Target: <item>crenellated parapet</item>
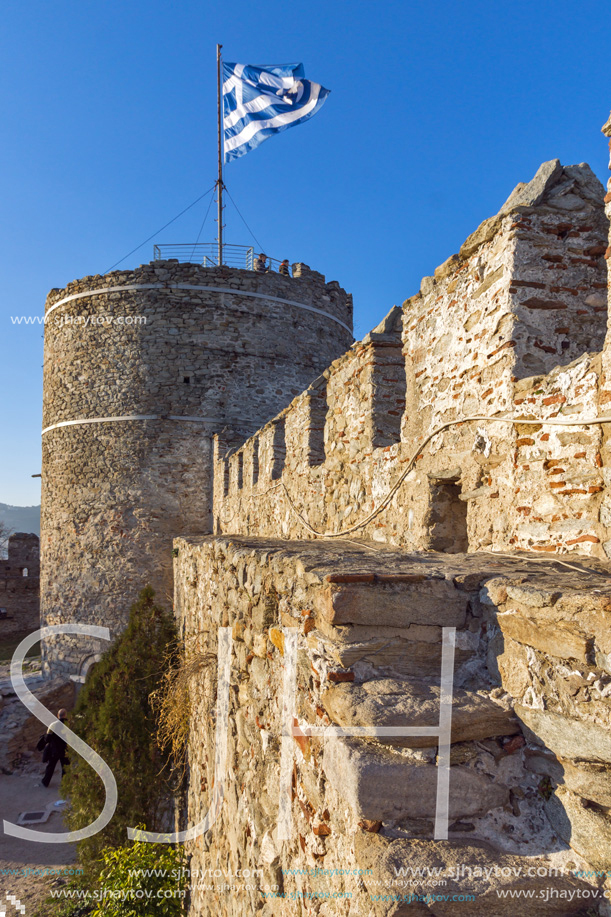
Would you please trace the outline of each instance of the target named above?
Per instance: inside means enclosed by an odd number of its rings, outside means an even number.
[[[586,164],[564,167],[555,159],[542,165],[529,185],[518,185],[497,216],[485,221],[454,255],[422,282],[420,293],[406,302],[404,344],[412,384],[420,397],[420,424],[434,426],[439,421],[472,414],[507,410],[511,404],[514,381],[551,371],[555,366],[568,364],[586,352],[602,350],[606,324],[606,276],[603,256],[608,225],[603,208],[603,187]]]
[[[400,426],[405,407],[405,378],[401,339],[402,311],[395,307],[380,326],[336,361],[282,412],[238,448],[222,434],[215,439],[215,525],[217,531],[229,531],[232,525],[246,523],[250,528],[263,531],[280,512],[285,531],[292,531],[295,519],[284,500],[284,485],[297,491],[299,504],[314,527],[329,525],[339,505],[339,515],[346,515],[345,497],[349,496],[357,510],[371,502],[371,484],[358,488],[358,492],[343,495],[346,465],[359,475],[369,467],[369,460],[375,453],[383,463],[400,449]],[[262,499],[267,509],[260,513]]]
[[[496,216],[484,222],[459,251],[422,282],[420,292],[390,312],[378,327],[328,367],[321,377],[241,447],[225,457],[219,446],[215,470],[214,509],[215,531],[300,538],[327,535],[374,538],[416,548],[452,551],[490,547],[601,552],[609,537],[600,519],[602,450],[600,426],[544,431],[530,461],[523,457],[525,434],[519,425],[497,422],[503,416],[547,419],[596,417],[600,366],[583,356],[602,350],[606,326],[606,277],[604,257],[608,227],[603,204],[604,190],[587,165],[564,167],[556,160],[543,164],[530,184],[518,186]],[[581,464],[566,475],[566,486],[558,487],[549,469],[563,466],[572,437],[587,445],[570,459]],[[257,455],[258,477],[245,473]]]
[[[7,557],[0,559],[0,615],[0,638],[6,640],[17,635],[22,635],[28,631],[37,629],[39,616],[39,593],[40,561],[39,538],[35,533],[14,533],[9,536],[7,543]]]
[[[407,301],[346,352],[245,441],[237,425],[215,435],[213,482],[214,537],[175,539],[176,610],[186,642],[234,673],[220,705],[208,667],[194,680],[190,725],[188,818],[191,826],[211,811],[222,778],[212,751],[222,710],[228,711],[227,753],[233,782],[206,844],[193,843],[188,851],[196,869],[215,857],[260,876],[274,891],[265,905],[277,917],[293,914],[296,900],[324,898],[324,912],[343,917],[380,906],[380,914],[437,911],[427,885],[419,884],[415,873],[445,875],[443,890],[466,902],[464,914],[499,913],[499,901],[524,894],[535,902],[533,913],[566,915],[568,901],[608,895],[611,764],[609,686],[611,667],[609,561],[611,554],[611,382],[607,325],[608,196],[587,165],[563,166],[555,160],[543,164],[530,184],[519,184],[497,215],[486,221]],[[235,917],[257,906],[248,886],[227,905]],[[190,913],[213,914],[218,901],[194,893]],[[393,893],[409,872],[409,896]],[[494,879],[482,866],[494,858]]]

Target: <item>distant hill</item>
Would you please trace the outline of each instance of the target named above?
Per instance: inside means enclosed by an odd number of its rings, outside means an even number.
[[[40,536],[40,506],[16,506],[0,503],[0,521],[5,524],[14,532],[34,533]]]

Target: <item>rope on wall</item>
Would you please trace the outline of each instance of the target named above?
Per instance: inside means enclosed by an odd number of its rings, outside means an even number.
[[[282,481],[262,492],[250,494],[254,498],[261,497],[277,489],[281,489],[285,495],[290,509],[308,532],[319,538],[336,538],[348,535],[364,527],[376,518],[390,503],[411,470],[420,453],[436,435],[453,426],[469,422],[495,422],[524,425],[585,426],[606,423],[611,423],[611,416],[604,416],[586,420],[528,419],[524,418],[485,416],[474,415],[447,422],[434,429],[424,440],[410,458],[404,471],[381,502],[364,520],[338,532],[320,532],[311,526],[303,514],[299,511],[290,495],[286,485]]]

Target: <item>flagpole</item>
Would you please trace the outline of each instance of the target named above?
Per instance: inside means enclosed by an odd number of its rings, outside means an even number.
[[[222,106],[221,59],[221,53],[222,45],[217,43],[217,95],[218,117],[218,179],[216,184],[217,190],[218,214],[217,220],[218,224],[218,263],[220,267],[223,263],[223,205],[222,201],[223,181],[223,151]]]

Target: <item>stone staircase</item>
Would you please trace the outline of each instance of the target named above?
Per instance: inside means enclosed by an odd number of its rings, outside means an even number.
[[[228,760],[236,783],[227,787],[223,812],[206,840],[207,852],[241,868],[262,868],[279,895],[265,901],[262,914],[292,914],[290,895],[310,896],[323,914],[428,915],[610,915],[603,893],[610,865],[611,674],[608,667],[611,584],[605,564],[581,558],[568,566],[530,556],[406,554],[367,542],[280,542],[267,539],[218,537],[180,540],[176,574],[178,608],[189,634],[206,634],[206,651],[214,650],[214,627],[232,625],[234,638],[232,721]],[[278,835],[278,800],[284,676],[288,661],[285,634],[299,631],[289,840]],[[430,730],[440,721],[443,628],[455,628],[447,836],[435,838],[441,746]],[[207,788],[214,782],[211,719],[213,696],[203,684],[196,689],[191,766],[190,824],[207,809]],[[214,897],[195,896],[191,915],[214,913]],[[238,897],[227,914],[247,914],[249,905]],[[430,734],[388,735],[395,731],[428,730]],[[195,844],[191,853],[197,865],[202,849]]]

